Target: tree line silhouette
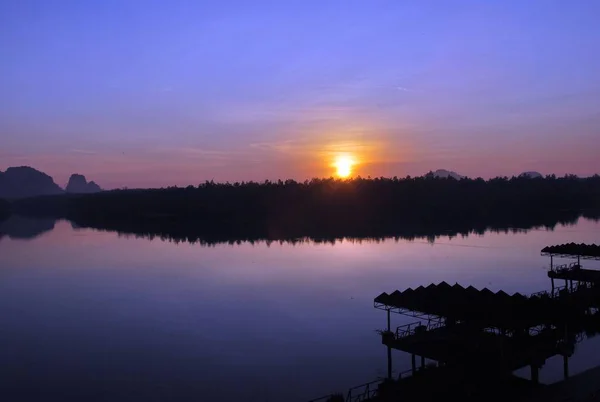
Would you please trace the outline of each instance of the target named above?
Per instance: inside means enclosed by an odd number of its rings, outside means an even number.
[[[572,176],[532,179],[526,178],[464,179],[460,180],[435,178],[432,174],[417,178],[317,179],[301,182],[291,180],[272,182],[215,183],[211,180],[196,186],[141,190],[115,190],[96,194],[73,196],[56,196],[22,200],[12,205],[18,213],[68,219],[79,226],[110,230],[126,233],[189,241],[213,242],[266,239],[270,240],[355,238],[416,237],[510,228],[552,227],[558,223],[572,223],[581,216],[598,219],[600,206],[600,176],[581,178]]]

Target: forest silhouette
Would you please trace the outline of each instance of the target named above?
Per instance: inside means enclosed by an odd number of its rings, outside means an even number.
[[[19,200],[12,205],[15,212],[23,215],[68,219],[79,227],[88,227],[138,235],[184,241],[209,243],[254,240],[292,240],[306,238],[317,240],[348,238],[422,237],[514,228],[552,227],[560,223],[572,223],[582,216],[593,219],[599,219],[600,195],[600,176],[581,178],[572,176],[531,179],[523,177],[484,179],[444,179],[427,175],[418,178],[317,179],[301,182],[291,180],[270,182],[217,183],[210,181],[194,186],[139,190],[114,190],[95,194],[50,196]]]
[[[7,218],[10,215],[11,207],[9,202],[3,199],[0,199],[0,221]]]

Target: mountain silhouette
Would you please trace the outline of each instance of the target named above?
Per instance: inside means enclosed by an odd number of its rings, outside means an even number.
[[[15,199],[51,195],[57,195],[64,194],[65,190],[55,183],[52,177],[40,171],[28,166],[22,166],[20,167],[10,167],[4,172],[0,172],[0,198],[9,199]],[[75,194],[76,193],[96,193],[103,190],[93,181],[88,182],[84,176],[79,174],[72,174],[66,189],[67,193]],[[5,208],[0,205],[0,216]]]
[[[4,172],[0,172],[0,198],[13,199],[44,195],[57,195],[65,192],[55,183],[52,177],[31,167],[25,166],[19,167],[10,167]]]
[[[430,172],[430,174],[437,178],[452,178],[458,180],[459,180],[466,177],[459,174],[455,172],[446,170],[444,169],[439,169],[434,172]]]
[[[530,179],[539,178],[543,178],[543,176],[541,173],[534,171],[528,171],[520,174],[519,177],[524,178],[532,178]]]
[[[87,182],[85,176],[80,174],[72,174],[65,189],[67,193],[97,193],[103,190],[93,181]]]

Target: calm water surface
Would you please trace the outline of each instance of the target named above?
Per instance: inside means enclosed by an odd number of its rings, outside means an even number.
[[[86,229],[74,230],[68,222],[57,222],[53,228],[28,241],[13,228],[14,235],[0,239],[0,400],[21,401],[139,401],[232,401],[303,401],[375,379],[386,372],[386,350],[375,330],[385,326],[385,312],[373,309],[373,298],[380,293],[443,281],[509,292],[531,293],[551,286],[545,272],[549,261],[540,255],[540,249],[547,245],[569,242],[600,242],[600,223],[582,220],[575,225],[517,233],[491,233],[453,238],[441,237],[434,240],[364,242],[340,241],[334,244],[254,244],[204,246],[134,238]],[[579,344],[569,364],[572,375],[600,364],[600,343],[594,338]],[[562,377],[562,357],[547,360],[539,378],[544,382],[554,382]],[[394,351],[394,370],[403,371],[410,367],[410,356]],[[392,325],[399,325],[415,319],[394,316]],[[600,268],[599,263],[585,263],[586,268]]]

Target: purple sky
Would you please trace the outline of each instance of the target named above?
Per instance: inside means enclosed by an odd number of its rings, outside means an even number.
[[[465,1],[291,0],[279,1],[31,0],[0,0],[0,170],[17,165],[30,165],[51,175],[62,185],[71,173],[80,172],[104,187],[145,187],[196,184],[208,179],[236,181],[330,176],[332,159],[339,153],[349,153],[359,161],[354,174],[394,176],[417,175],[443,167],[470,176],[514,175],[528,169],[545,173],[589,175],[600,171],[600,1],[567,1],[539,0]]]

